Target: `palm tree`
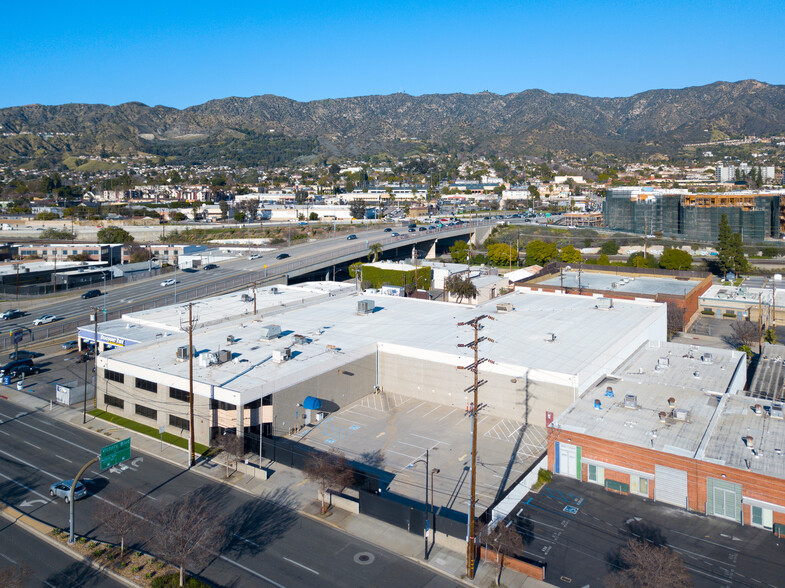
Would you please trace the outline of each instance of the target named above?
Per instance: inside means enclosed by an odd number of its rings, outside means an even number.
[[[383,247],[379,242],[369,245],[369,252],[370,250],[369,256],[369,260],[372,254],[373,260],[374,264],[377,261],[380,254],[383,250]]]

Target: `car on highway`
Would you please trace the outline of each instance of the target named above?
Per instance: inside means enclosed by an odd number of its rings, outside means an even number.
[[[92,289],[82,294],[81,298],[84,299],[88,299],[99,296],[102,294],[100,290],[96,289]]]
[[[384,229],[384,232],[392,232],[392,228],[389,227]]]
[[[1,316],[0,314],[0,319],[5,320],[10,320],[16,318],[23,317],[25,313],[22,311],[17,309],[14,309],[3,312]]]
[[[49,490],[50,496],[57,498],[63,498],[67,504],[70,500],[70,491],[73,484],[73,480],[63,480],[65,481],[57,482],[51,485]],[[81,482],[77,482],[74,488],[74,499],[77,500],[85,497],[87,493],[85,486]]]
[[[260,259],[262,256],[258,254],[252,254],[254,255],[250,255],[248,259],[251,260],[253,260]]]
[[[75,340],[71,340],[73,341],[68,341],[63,343],[61,346],[63,350],[69,350],[74,349],[78,347],[78,342]]]
[[[30,351],[26,350],[21,350],[17,352],[13,352],[9,354],[9,360],[13,361],[19,359],[30,359],[38,357],[43,355],[43,353]]]
[[[59,318],[55,315],[47,314],[40,317],[34,320],[33,323],[36,326],[51,323],[57,320]]]
[[[419,226],[419,231],[427,231],[428,229],[427,227],[421,226],[420,228]]]
[[[210,264],[205,265],[203,269],[206,270],[211,270],[216,269],[219,267],[215,264],[210,263]]]
[[[28,358],[26,359],[22,359],[16,360],[9,362],[0,368],[0,376],[4,376],[18,369],[22,366],[34,366],[33,360]]]
[[[351,234],[346,237],[347,240],[356,240],[357,238],[356,234]]]
[[[396,232],[394,232],[390,235],[393,237],[395,237],[400,236],[400,234]]]
[[[176,284],[176,280],[172,279],[169,279],[162,281],[160,284],[161,287],[165,287],[169,286],[174,285]]]
[[[282,259],[289,258],[290,256],[289,254],[285,253],[281,253],[276,256],[276,259],[280,260]]]
[[[24,378],[25,377],[31,375],[38,374],[40,371],[40,367],[33,365],[20,365],[8,371],[8,374],[12,379],[20,377]]]
[[[413,233],[411,232],[415,232],[418,230],[415,228],[410,228],[409,227],[408,232]]]

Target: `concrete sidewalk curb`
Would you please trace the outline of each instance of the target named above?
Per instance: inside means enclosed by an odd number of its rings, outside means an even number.
[[[0,511],[0,515],[14,524],[20,524],[32,533],[77,561],[81,560],[84,563],[102,573],[107,575],[116,581],[131,588],[138,588],[139,585],[85,556],[69,548],[51,536],[52,527],[33,518],[23,513],[10,505],[5,505]]]

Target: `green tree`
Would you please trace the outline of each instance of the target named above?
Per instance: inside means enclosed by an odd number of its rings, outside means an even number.
[[[518,259],[518,252],[513,248],[511,244],[498,243],[487,246],[487,255],[492,264],[498,266],[508,266],[512,263],[516,263]]]
[[[540,240],[535,240],[530,242],[526,246],[526,265],[543,265],[557,258],[560,252],[554,243],[547,243]]]
[[[241,223],[245,221],[246,216],[245,212],[239,210],[234,213],[233,217],[236,222]]]
[[[313,221],[317,221],[319,218],[318,214],[315,212],[311,212],[309,215],[309,219],[307,220]]]
[[[561,249],[560,254],[560,261],[567,263],[580,263],[583,259],[581,252],[572,245],[568,244]]]
[[[373,257],[372,261],[375,262],[378,260],[379,256],[383,250],[383,246],[379,242],[369,245],[369,258]]]
[[[363,201],[355,199],[351,203],[349,207],[349,211],[352,218],[357,219],[364,219],[366,214],[366,207]]]
[[[599,257],[597,261],[598,266],[599,265],[610,265],[610,260],[608,256],[609,255],[602,253]]]
[[[741,235],[738,233],[733,233],[731,240],[731,247],[733,258],[733,264],[735,273],[746,272],[749,270],[749,264],[744,252]]]
[[[724,275],[733,268],[732,238],[733,234],[726,214],[722,214],[719,224],[718,231],[718,238],[716,247],[718,255],[717,261],[721,275]]]
[[[605,254],[609,256],[618,254],[620,247],[615,240],[609,240],[604,242],[600,248],[600,253]]]
[[[114,226],[109,226],[99,230],[97,234],[98,243],[107,243],[111,244],[124,243],[129,243],[134,241],[133,236],[125,230],[120,227]]]
[[[348,269],[349,274],[351,278],[355,279],[362,276],[362,262],[357,262],[350,265]]]
[[[661,268],[675,270],[690,270],[693,260],[692,256],[688,253],[680,249],[671,248],[665,250],[659,260],[659,265]]]
[[[468,277],[464,279],[459,275],[455,274],[448,277],[445,281],[445,289],[448,293],[457,297],[458,299],[458,303],[462,302],[463,298],[472,298],[476,297],[477,293],[476,287]]]
[[[467,261],[468,257],[469,250],[469,246],[467,242],[461,240],[457,240],[449,249],[453,263],[463,263]]]
[[[643,251],[638,251],[630,254],[626,262],[626,266],[631,267],[636,267],[641,268],[645,267],[654,268],[660,267],[656,256],[650,254],[645,256]]]
[[[219,207],[221,214],[221,220],[225,220],[228,218],[229,206],[228,202],[222,199],[219,203]]]

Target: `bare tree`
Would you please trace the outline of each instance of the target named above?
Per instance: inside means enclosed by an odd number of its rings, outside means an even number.
[[[501,586],[501,575],[504,564],[504,559],[505,555],[512,555],[523,550],[524,547],[522,537],[517,531],[514,524],[505,525],[503,521],[499,521],[491,530],[487,525],[481,532],[481,536],[486,544],[486,548],[492,550],[495,554],[498,567],[497,585]]]
[[[669,336],[671,337],[676,333],[684,329],[684,311],[676,304],[672,302],[667,302],[667,331]]]
[[[98,503],[92,517],[110,532],[120,537],[121,543],[121,557],[123,556],[125,539],[142,521],[142,517],[131,509],[140,502],[140,495],[134,490],[130,488],[108,491],[104,501]]]
[[[653,543],[631,539],[620,552],[620,562],[621,568],[605,577],[604,582],[606,588],[627,588],[631,586],[638,588],[687,588],[693,585],[692,581],[681,557],[667,546],[658,546]]]
[[[185,566],[198,565],[210,558],[212,554],[221,550],[225,538],[224,521],[215,508],[204,497],[192,494],[183,497],[168,505],[163,506],[150,516],[150,536],[152,545],[160,557],[179,567],[180,579],[179,585],[183,587]]]
[[[320,452],[313,455],[309,458],[304,471],[307,478],[318,484],[321,501],[321,512],[326,513],[326,494],[328,489],[342,490],[347,486],[351,484],[354,478],[353,473],[344,456],[334,450],[327,452]]]
[[[32,570],[26,563],[20,566],[14,565],[4,566],[0,566],[0,586],[7,588],[24,588],[26,581],[32,574]]]
[[[249,220],[253,220],[257,217],[260,204],[260,200],[257,198],[250,198],[245,201],[245,207]]]
[[[739,346],[744,346],[753,347],[754,344],[758,342],[760,333],[759,332],[758,324],[751,321],[741,320],[743,321],[734,321],[731,326],[731,328]]]
[[[226,478],[230,476],[229,467],[234,463],[236,472],[236,464],[244,457],[244,439],[234,434],[230,433],[226,433],[216,439],[217,446],[223,450],[226,469]]]

